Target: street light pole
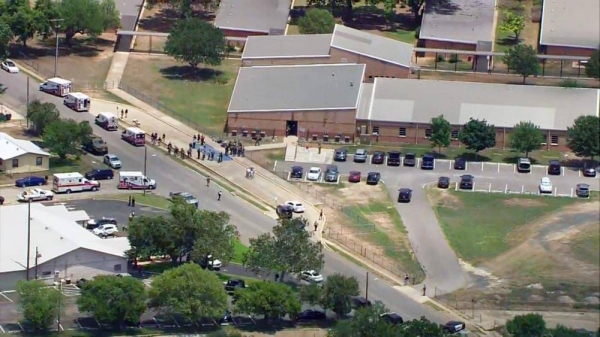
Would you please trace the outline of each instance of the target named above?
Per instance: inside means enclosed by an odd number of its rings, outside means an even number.
[[[365,295],[365,299],[369,300],[368,299],[369,282],[369,272],[366,272],[366,284]]]
[[[53,22],[55,24],[54,28],[55,28],[56,41],[55,50],[55,58],[54,73],[54,77],[57,77],[58,57],[59,49],[58,50],[59,39],[58,35],[59,31],[58,30],[60,27],[60,22],[64,21],[64,19],[54,19],[49,21]]]
[[[26,107],[27,114],[26,116],[27,128],[29,128],[29,106],[30,102],[29,87],[30,87],[29,82],[30,78],[31,77],[27,76],[27,80],[26,97],[26,103],[27,103]]]
[[[147,146],[145,143],[144,148],[144,179],[147,179]],[[143,189],[143,193],[144,197],[146,195],[146,191],[147,187],[145,185]]]

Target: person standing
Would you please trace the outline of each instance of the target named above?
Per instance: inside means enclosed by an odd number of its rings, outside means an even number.
[[[319,220],[323,220],[323,209],[320,210]]]
[[[318,228],[318,223],[316,220],[314,223],[314,231],[317,232]]]
[[[128,201],[128,206],[131,207],[132,201],[132,196],[129,196]]]
[[[135,198],[136,197],[132,197],[131,202],[131,207],[135,207],[135,201],[136,203]]]
[[[210,178],[208,175],[206,178],[206,182],[207,182],[206,186],[209,187],[210,183]]]
[[[218,191],[218,201],[222,200],[221,199],[222,193],[222,191]]]

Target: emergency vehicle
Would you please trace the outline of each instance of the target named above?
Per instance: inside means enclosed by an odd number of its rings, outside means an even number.
[[[85,111],[89,111],[91,102],[90,97],[84,94],[79,92],[70,93],[65,96],[63,100],[64,105],[76,111],[80,112]]]
[[[96,181],[92,181],[87,179],[81,174],[77,172],[73,172],[69,173],[58,173],[53,175],[53,182],[52,191],[56,193],[66,193],[88,191],[98,191],[100,188],[100,183]]]
[[[72,86],[72,82],[61,78],[51,78],[39,85],[39,90],[44,92],[63,97],[70,93]]]
[[[127,142],[135,146],[145,146],[145,138],[146,132],[136,127],[129,127],[122,132],[121,138]]]
[[[107,112],[102,112],[95,117],[95,123],[106,130],[113,131],[117,130],[118,128],[118,120],[117,116],[111,113]]]
[[[142,172],[130,172],[124,171],[119,173],[119,180],[118,189],[156,189],[156,184],[155,180],[147,178]]]

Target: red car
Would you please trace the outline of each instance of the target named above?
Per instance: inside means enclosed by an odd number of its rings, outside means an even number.
[[[351,171],[349,174],[348,181],[350,182],[354,182],[356,183],[361,181],[361,172],[357,171]]]

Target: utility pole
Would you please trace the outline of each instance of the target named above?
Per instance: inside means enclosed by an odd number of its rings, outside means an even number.
[[[31,234],[31,199],[28,200],[27,225],[27,251],[26,272],[26,280],[28,281],[30,278],[30,270],[29,272],[30,266],[30,254]]]
[[[27,80],[26,97],[26,108],[27,114],[26,116],[27,128],[29,128],[29,106],[30,102],[29,87],[30,87],[29,82],[30,78],[31,77],[27,76]]]
[[[60,274],[59,276],[59,287],[58,292],[59,290],[58,302],[57,321],[57,331],[60,332],[61,330],[61,326],[60,322],[61,322],[62,298],[63,294],[62,293],[62,281],[60,278]]]
[[[145,143],[144,148],[144,179],[147,179],[147,146]],[[143,193],[144,197],[146,195],[146,191],[147,187],[145,185],[143,189]]]
[[[365,298],[368,300],[369,281],[369,272],[366,272],[366,285],[365,294]]]
[[[54,20],[49,20],[54,23],[55,33],[56,37],[55,54],[54,76],[55,77],[57,77],[58,57],[59,50],[58,47],[59,41],[59,37],[58,35],[60,26],[60,22],[64,21],[64,19],[52,19]]]

